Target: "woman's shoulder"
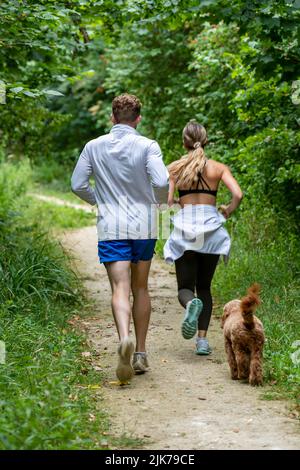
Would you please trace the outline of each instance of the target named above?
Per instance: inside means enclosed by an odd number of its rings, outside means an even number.
[[[167,167],[170,171],[171,170],[177,167],[178,164],[182,163],[182,162],[186,157],[187,156],[183,156],[178,159],[174,161],[173,161],[167,165]]]
[[[211,164],[212,165],[217,165],[215,166],[223,165],[223,164],[215,159],[211,158],[207,158],[207,163]]]
[[[207,163],[208,163],[210,167],[215,168],[215,169],[221,171],[225,171],[223,170],[229,167],[225,164],[216,160],[212,159],[207,159]]]
[[[228,168],[226,165],[216,160],[212,159],[208,159],[207,162],[207,167],[208,175],[212,177],[212,178],[217,177],[215,178],[221,179],[225,170]]]
[[[182,156],[176,160],[172,161],[168,166],[177,164],[178,163],[182,161],[182,160],[187,158],[187,155],[184,155]]]

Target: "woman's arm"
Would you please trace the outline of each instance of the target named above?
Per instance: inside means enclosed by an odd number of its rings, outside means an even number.
[[[243,194],[239,185],[236,180],[232,175],[230,170],[225,164],[223,170],[221,180],[226,186],[232,194],[232,199],[229,205],[221,205],[220,208],[221,211],[227,219],[235,209],[239,206],[243,196]]]

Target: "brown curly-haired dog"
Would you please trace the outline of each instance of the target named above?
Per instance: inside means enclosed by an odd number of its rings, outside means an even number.
[[[265,336],[262,323],[253,313],[260,302],[259,296],[260,286],[255,283],[248,290],[248,294],[240,300],[233,300],[229,302],[224,306],[221,324],[223,329],[225,342],[225,347],[229,364],[231,371],[231,376],[233,380],[240,379],[247,379],[252,386],[261,385],[263,381],[262,364],[262,354]]]

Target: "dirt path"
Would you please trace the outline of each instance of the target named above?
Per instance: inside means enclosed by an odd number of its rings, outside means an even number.
[[[95,213],[96,215],[96,210],[95,206],[91,206],[87,204],[83,203],[79,203],[77,204],[52,196],[47,196],[42,194],[34,193],[28,193],[28,195],[36,199],[46,202],[52,203],[56,205],[61,206],[69,207],[83,211],[89,213]]]
[[[84,320],[83,325],[86,329],[92,346],[99,354],[99,360],[107,378],[103,391],[105,407],[111,416],[112,426],[111,433],[115,435],[125,434],[144,439],[145,449],[300,449],[300,435],[298,423],[288,416],[287,404],[277,401],[265,401],[260,398],[265,389],[256,389],[244,384],[230,380],[228,367],[224,354],[222,333],[218,319],[213,318],[210,329],[209,340],[214,349],[213,354],[208,357],[195,356],[193,340],[187,341],[180,336],[180,326],[182,311],[177,302],[174,270],[156,258],[153,264],[150,281],[153,310],[148,342],[148,348],[151,370],[143,376],[136,376],[128,386],[120,387],[110,383],[115,381],[116,352],[118,341],[112,319],[110,308],[110,290],[104,267],[98,264],[96,245],[96,228],[88,228],[67,232],[62,240],[65,247],[70,248],[77,259],[77,267],[91,296],[97,301],[97,309],[93,318]]]

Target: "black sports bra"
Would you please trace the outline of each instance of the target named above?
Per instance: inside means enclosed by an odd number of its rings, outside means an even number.
[[[215,197],[216,197],[217,193],[217,190],[211,190],[208,184],[203,177],[201,173],[198,173],[198,180],[197,187],[194,189],[191,188],[187,190],[178,190],[179,197],[182,197],[189,194],[201,194],[199,193],[209,194]],[[200,182],[202,187],[200,188],[199,189]],[[204,186],[204,184],[207,188],[206,190]]]

